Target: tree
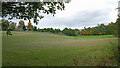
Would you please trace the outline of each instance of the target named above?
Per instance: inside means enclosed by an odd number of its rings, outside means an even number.
[[[31,29],[33,29],[33,31],[37,31],[37,27],[35,26]]]
[[[99,34],[100,35],[107,33],[108,33],[105,25],[104,24],[100,24],[98,28]]]
[[[90,35],[90,32],[91,28],[89,26],[86,30],[86,35]]]
[[[28,22],[28,25],[27,27],[30,31],[32,29],[32,25],[31,22]]]
[[[89,33],[86,29],[85,31],[85,34],[83,35],[89,35]]]
[[[107,27],[103,26],[105,27],[102,27],[100,31],[102,35],[103,34],[108,34],[107,29]]]
[[[44,32],[48,32],[48,31],[45,27],[43,30]]]
[[[99,31],[98,27],[93,27],[92,30],[92,34],[95,35],[99,35]]]
[[[62,31],[60,29],[56,29],[55,28],[54,33],[58,33]]]
[[[115,30],[114,25],[114,23],[109,23],[108,27],[107,25],[108,34],[114,34],[114,28]]]
[[[38,28],[38,32],[40,32],[40,28]]]
[[[83,35],[84,30],[83,28],[80,32],[81,35]]]
[[[79,31],[80,30],[76,29],[74,30],[76,35],[80,34],[79,33]]]
[[[63,32],[62,30],[63,34],[66,34],[68,36],[76,36],[75,32],[74,31],[74,30],[66,28],[64,30],[63,28]]]
[[[2,17],[7,17],[8,15],[9,19],[11,19],[15,18],[20,19],[29,20],[30,23],[30,19],[33,19],[34,21],[34,23],[38,24],[40,18],[41,19],[44,17],[42,13],[47,14],[52,14],[53,16],[57,13],[56,12],[57,9],[62,11],[63,9],[64,11],[65,5],[64,7],[64,2],[3,2],[2,5]]]
[[[49,32],[54,33],[54,32],[53,28],[47,28],[46,30]]]
[[[12,22],[10,25],[10,29],[15,30],[16,24],[17,23]]]
[[[26,30],[25,25],[23,20],[20,20],[18,26],[21,30],[25,30],[25,28]]]
[[[10,24],[11,23],[7,20],[3,19],[1,20],[2,30],[7,30],[9,28]]]
[[[9,28],[6,32],[8,38],[8,35],[12,35],[11,32],[11,30]]]
[[[92,29],[90,29],[90,35],[92,35]]]

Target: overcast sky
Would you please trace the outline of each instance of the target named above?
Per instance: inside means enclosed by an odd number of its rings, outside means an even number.
[[[35,25],[39,28],[57,28],[64,29],[66,27],[76,29],[74,28],[81,29],[85,27],[92,27],[97,25],[98,24],[104,23],[105,25],[111,22],[115,22],[117,18],[117,10],[115,10],[118,6],[118,0],[71,0],[71,2],[67,4],[65,4],[65,10],[61,11],[60,10],[55,13],[57,13],[54,17],[51,15],[45,15],[45,17],[44,18],[40,20],[38,25]],[[14,22],[18,22],[18,20],[13,20]],[[26,26],[28,22],[29,21],[25,21]],[[35,24],[34,25],[32,21],[31,21],[34,26]]]

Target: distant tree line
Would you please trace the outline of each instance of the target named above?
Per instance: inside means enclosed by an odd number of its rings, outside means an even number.
[[[37,28],[37,27],[32,25],[30,21],[29,21],[27,26],[25,26],[25,24],[23,20],[20,20],[17,27],[16,23],[8,21],[8,20],[3,19],[1,20],[1,24],[0,25],[2,25],[2,30],[5,31],[9,29],[12,31],[16,31],[14,30],[21,31],[33,31],[44,32],[48,32],[56,34],[63,34],[69,36],[73,36],[82,35],[86,36],[91,35],[108,35],[112,34],[118,37],[119,33],[118,35],[118,28],[119,30],[118,26],[120,21],[120,19],[119,17],[115,23],[112,22],[107,25],[101,24],[96,25],[98,26],[92,27],[87,27],[89,28],[83,27],[85,28],[80,30],[78,29],[64,28],[63,30],[50,28],[42,28],[44,29]]]
[[[105,35],[114,34],[115,25],[116,24],[112,22],[107,25],[101,24],[99,25],[98,23],[98,26],[90,28],[91,27],[87,28],[83,27],[85,28],[81,30],[80,33],[82,35]]]
[[[85,28],[81,30],[80,33],[82,35],[112,35],[110,34],[117,36],[115,37],[120,37],[120,31],[119,33],[120,27],[119,28],[120,24],[120,18],[118,18],[115,23],[112,22],[107,25],[101,24],[99,25],[98,23],[98,26],[90,28],[91,27],[87,28],[83,27]]]

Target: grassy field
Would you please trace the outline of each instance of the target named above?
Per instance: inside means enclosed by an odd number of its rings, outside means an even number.
[[[74,38],[87,39],[94,39],[107,38],[114,38],[114,36],[112,35],[92,35],[88,36],[65,36],[68,37]]]
[[[13,32],[12,31],[13,35],[8,37],[5,35],[5,32],[3,32],[2,40],[3,60],[3,66],[115,66],[117,65],[116,52],[117,54],[118,39],[114,37],[110,38],[102,38],[96,35],[97,39],[79,39],[71,38],[58,35],[50,34],[51,33],[29,32]],[[91,38],[96,36],[89,36]],[[107,35],[103,37],[107,37],[109,35]],[[85,37],[87,38],[87,36],[83,37],[85,38]]]

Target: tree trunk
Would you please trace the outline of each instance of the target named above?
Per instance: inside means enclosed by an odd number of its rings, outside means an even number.
[[[29,22],[31,22],[30,19]]]

